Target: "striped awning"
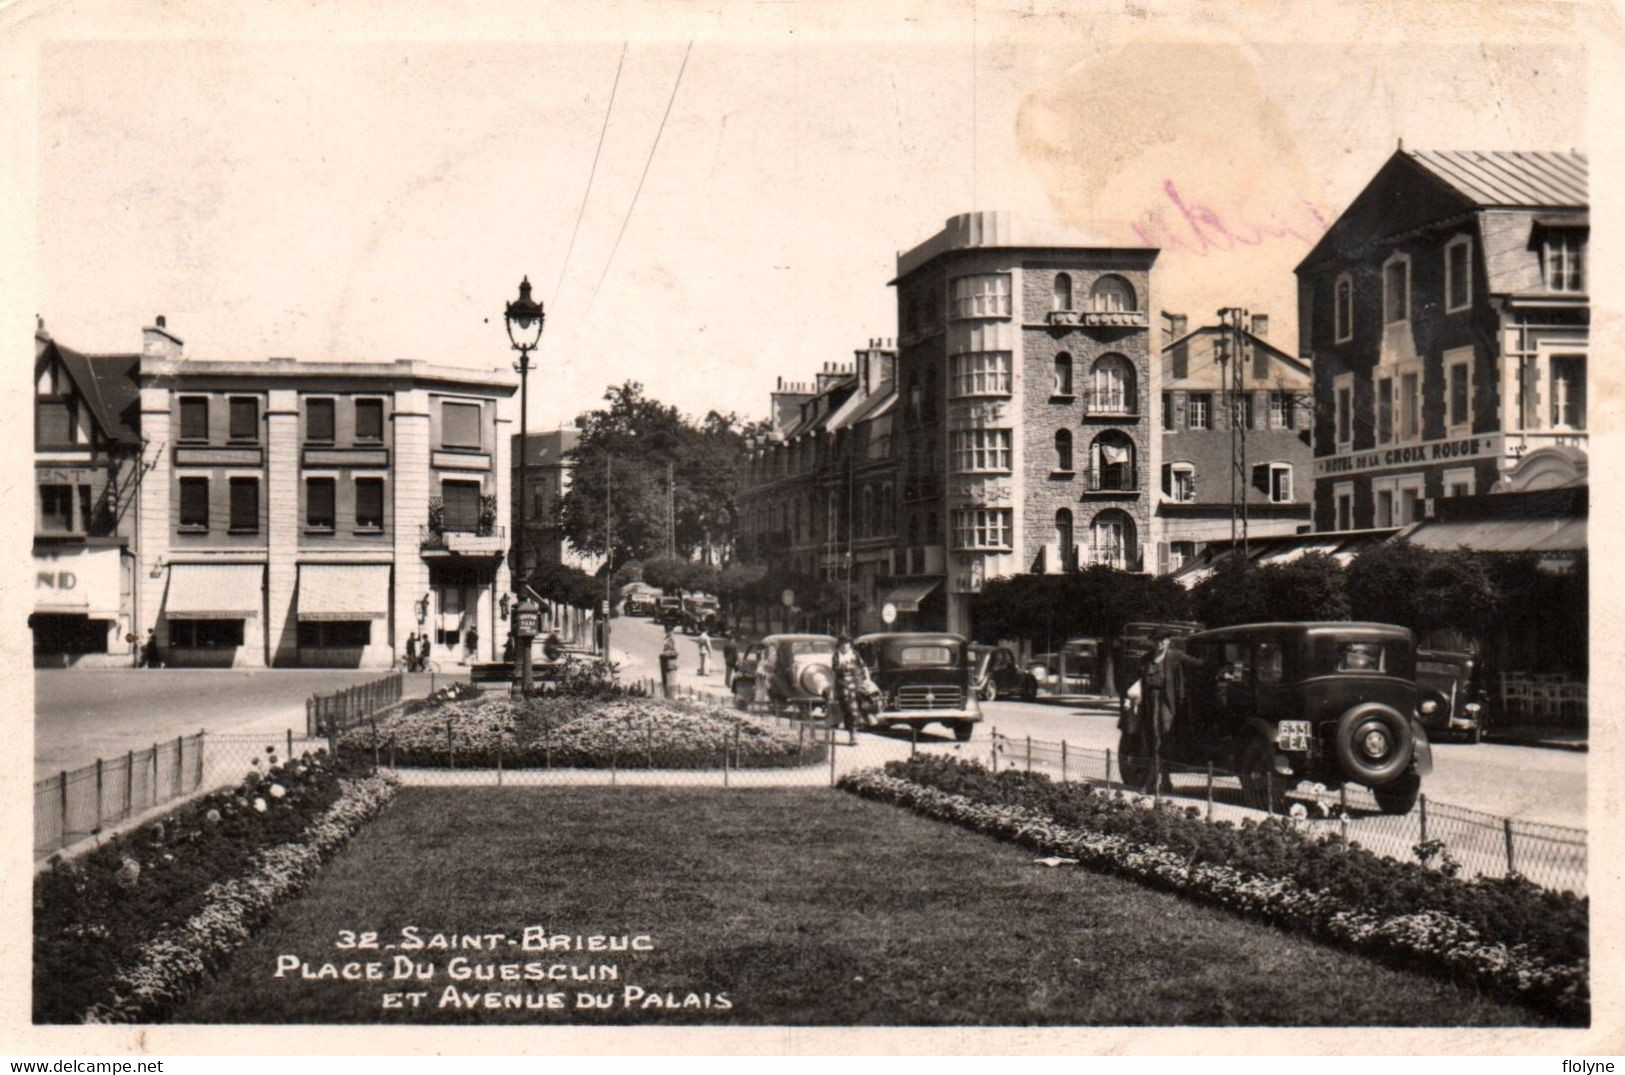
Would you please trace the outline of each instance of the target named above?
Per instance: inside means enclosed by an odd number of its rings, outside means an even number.
[[[244,619],[258,615],[261,611],[264,566],[259,564],[174,564],[169,567],[170,578],[163,611],[168,619]]]
[[[387,618],[390,594],[390,565],[384,564],[301,564],[299,570],[299,587],[297,595],[298,620],[350,621]]]
[[[918,612],[920,602],[938,586],[941,580],[937,578],[929,578],[906,582],[898,586],[888,593],[885,600],[894,605],[899,612]]]

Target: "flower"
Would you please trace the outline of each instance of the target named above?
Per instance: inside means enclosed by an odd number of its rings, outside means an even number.
[[[280,799],[286,794],[286,789],[280,783],[273,783],[270,787],[269,791],[272,797]]]
[[[140,875],[142,869],[138,861],[126,855],[121,861],[119,868],[114,876],[120,885],[127,888],[133,887]]]
[[[212,824],[218,824],[221,819],[221,815],[218,809],[210,809],[205,815],[205,820]]]
[[[1293,820],[1298,821],[1306,820],[1308,816],[1309,812],[1307,805],[1301,802],[1294,802],[1289,809],[1289,815]]]
[[[259,797],[256,797],[253,802],[253,807],[256,812],[264,813],[267,809],[267,805],[264,799]]]

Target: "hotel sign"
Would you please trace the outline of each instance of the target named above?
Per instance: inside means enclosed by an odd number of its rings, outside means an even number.
[[[1499,454],[1498,435],[1488,435],[1400,446],[1393,446],[1315,459],[1315,474],[1316,478],[1340,476],[1363,472],[1489,458]]]

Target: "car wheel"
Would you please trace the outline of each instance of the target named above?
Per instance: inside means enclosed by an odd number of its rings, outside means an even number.
[[[1419,797],[1421,784],[1421,776],[1415,773],[1410,773],[1393,782],[1371,790],[1382,813],[1390,815],[1408,815],[1415,806]]]
[[[967,742],[971,740],[974,729],[974,724],[967,722],[958,722],[953,727],[954,738],[958,742]]]
[[[1335,735],[1335,747],[1341,769],[1348,778],[1372,788],[1392,782],[1410,768],[1415,753],[1415,743],[1410,724],[1397,711],[1375,703],[1355,706],[1343,714],[1338,723]]]
[[[1147,786],[1147,779],[1150,773],[1151,759],[1139,752],[1140,744],[1127,732],[1123,732],[1119,740],[1118,767],[1123,783],[1131,789],[1141,789]]]
[[[985,702],[991,702],[996,700],[998,691],[996,683],[990,678],[981,688],[979,694],[980,699]]]
[[[1285,803],[1286,780],[1274,772],[1273,750],[1261,738],[1251,738],[1243,747],[1237,759],[1237,767],[1242,790],[1244,804],[1250,808],[1275,812]]]

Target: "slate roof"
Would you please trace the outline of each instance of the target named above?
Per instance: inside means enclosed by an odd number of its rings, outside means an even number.
[[[138,373],[141,355],[137,354],[87,355],[53,341],[50,346],[65,367],[104,435],[111,440],[128,445],[139,445],[141,441]]]
[[[1552,152],[1404,151],[1412,160],[1480,208],[1583,208],[1588,206],[1588,158],[1578,152]]]

